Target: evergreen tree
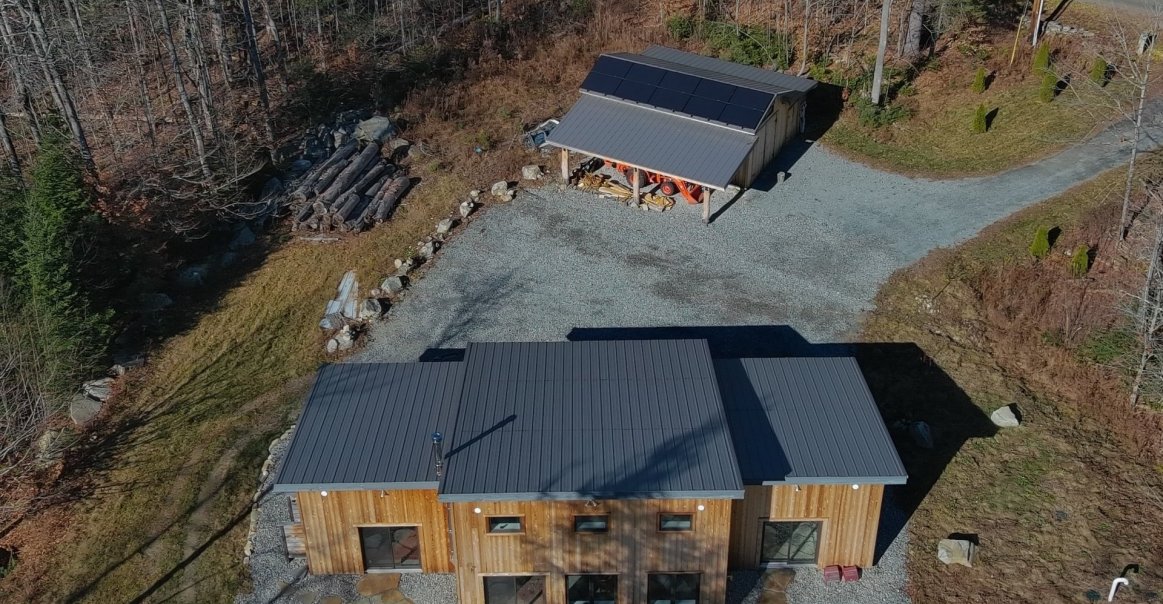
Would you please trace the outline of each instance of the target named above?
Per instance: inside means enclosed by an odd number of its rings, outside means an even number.
[[[1040,76],[1049,71],[1051,59],[1051,54],[1049,46],[1045,44],[1041,44],[1038,48],[1035,54],[1033,65],[1033,69],[1034,75]]]
[[[1097,57],[1094,62],[1090,74],[1090,79],[1095,83],[1104,86],[1107,82],[1109,67],[1108,61],[1101,57]]]
[[[1045,227],[1039,227],[1035,233],[1034,238],[1029,247],[1029,251],[1032,256],[1038,259],[1044,258],[1049,252],[1051,246],[1049,239],[1049,230]]]
[[[1048,71],[1044,73],[1039,90],[1039,99],[1043,102],[1047,103],[1053,101],[1057,93],[1058,81],[1057,76]]]
[[[21,233],[25,202],[25,192],[18,178],[0,169],[0,289],[5,289],[16,281],[19,270],[19,261],[21,242]]]
[[[988,130],[987,111],[986,104],[980,104],[975,112],[973,124],[973,131],[976,133],[984,133]]]
[[[986,83],[987,73],[985,67],[979,67],[976,71],[972,86],[972,91],[979,94],[984,92],[986,88]]]
[[[1085,244],[1080,244],[1075,250],[1072,256],[1070,266],[1071,273],[1074,278],[1082,278],[1088,273],[1090,266],[1090,248]]]

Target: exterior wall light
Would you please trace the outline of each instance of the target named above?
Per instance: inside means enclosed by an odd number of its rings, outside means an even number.
[[[852,487],[853,490],[858,490],[860,487],[861,486],[857,484],[853,484]]]
[[[328,495],[328,491],[324,490],[320,493],[322,497],[327,497]]]
[[[699,511],[703,511],[705,510],[705,506],[701,504],[700,503],[697,507],[698,512]]]
[[[479,514],[482,512],[481,508],[477,507],[476,506],[473,510],[473,511],[475,514]]]

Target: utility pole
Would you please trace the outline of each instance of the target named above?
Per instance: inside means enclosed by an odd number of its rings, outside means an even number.
[[[883,71],[888,39],[888,30],[891,7],[891,0],[883,0],[879,38],[871,95],[871,101],[876,105],[880,104],[881,90],[883,78]]]
[[[1038,43],[1041,31],[1040,28],[1042,13],[1044,5],[1044,0],[1037,0],[1034,4],[1034,13],[1032,17],[1033,31],[1032,42],[1032,46],[1036,47]]]

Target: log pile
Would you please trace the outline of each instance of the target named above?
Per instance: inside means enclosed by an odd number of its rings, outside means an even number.
[[[303,228],[321,231],[359,232],[387,220],[408,190],[412,181],[406,176],[398,174],[396,166],[382,159],[380,145],[374,141],[360,148],[358,142],[352,141],[339,147],[331,156],[304,175],[290,196],[293,207],[292,230]]]

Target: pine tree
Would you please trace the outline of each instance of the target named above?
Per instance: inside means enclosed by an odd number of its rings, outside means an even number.
[[[1101,57],[1097,57],[1094,61],[1090,74],[1090,79],[1095,83],[1104,86],[1107,82],[1109,67],[1108,61]]]
[[[25,202],[25,192],[18,178],[0,168],[0,289],[8,289],[4,286],[11,284],[16,280],[19,269],[19,256],[21,244],[21,233]]]
[[[1048,254],[1050,249],[1049,234],[1049,230],[1045,227],[1039,227],[1036,232],[1034,238],[1029,247],[1029,251],[1032,256],[1038,259],[1042,259]]]
[[[1033,65],[1033,71],[1034,75],[1042,75],[1049,70],[1051,59],[1051,54],[1049,46],[1045,44],[1041,44],[1038,48],[1035,54]]]
[[[1085,276],[1090,268],[1090,248],[1085,244],[1080,244],[1075,250],[1071,258],[1070,268],[1072,276],[1077,279]]]
[[[985,67],[979,67],[976,71],[972,86],[973,92],[980,94],[986,90],[986,83],[987,73]]]
[[[1042,102],[1047,103],[1051,102],[1055,97],[1057,92],[1058,82],[1057,76],[1048,71],[1044,73],[1039,90],[1039,98]]]
[[[978,106],[974,116],[973,129],[974,133],[984,133],[988,130],[987,113],[986,105],[983,103]]]

